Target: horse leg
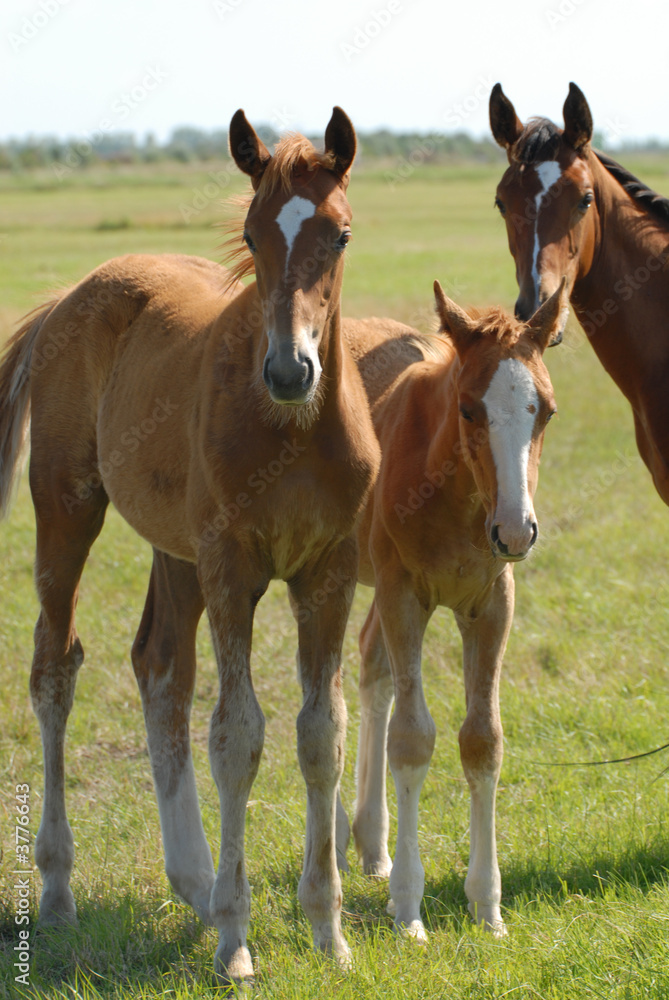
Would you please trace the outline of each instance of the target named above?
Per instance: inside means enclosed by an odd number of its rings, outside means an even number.
[[[356,814],[353,826],[356,847],[366,873],[382,877],[390,875],[392,865],[388,850],[389,821],[386,795],[387,733],[393,697],[392,675],[383,637],[378,609],[374,600],[360,635],[361,664],[359,684],[361,715],[357,764],[357,793]]]
[[[220,795],[221,847],[219,864],[210,899],[210,921],[219,931],[219,940],[215,958],[215,971],[224,983],[245,981],[253,975],[253,965],[246,941],[250,914],[250,888],[245,869],[244,840],[247,802],[259,766],[264,740],[264,717],[252,686],[250,660],[254,609],[270,581],[266,569],[255,564],[251,555],[233,539],[225,539],[221,545],[203,545],[200,554],[199,575],[208,613],[219,673],[220,694],[211,719],[209,745],[210,765]]]
[[[341,799],[341,793],[338,787],[336,799],[336,836],[335,841],[336,847],[337,867],[340,872],[348,873],[350,869],[346,856],[350,839],[350,826],[347,814]],[[299,624],[299,608],[289,589],[289,602],[295,619]],[[302,673],[300,663],[299,648],[296,659],[298,682],[302,685]],[[303,700],[308,694],[303,687]]]
[[[142,698],[148,743],[159,810],[167,876],[175,891],[190,904],[205,923],[209,922],[209,905],[214,876],[212,856],[203,831],[190,746],[189,724],[196,669],[195,646],[197,628],[204,606],[195,566],[154,549],[150,582],[142,619],[132,650],[132,661]]]
[[[464,667],[467,713],[459,734],[461,760],[471,793],[470,858],[465,887],[471,916],[478,924],[498,937],[507,934],[500,912],[501,880],[497,859],[495,825],[495,800],[503,753],[502,730],[499,707],[499,684],[503,656],[513,616],[514,598],[514,579],[510,564],[494,583],[488,600],[474,621],[457,619],[463,639]]]
[[[426,932],[419,913],[424,890],[424,870],[421,862],[418,843],[418,809],[420,792],[430,763],[435,741],[435,727],[424,698],[421,671],[421,653],[423,637],[430,614],[419,602],[408,580],[400,569],[393,574],[391,567],[385,566],[377,576],[376,598],[393,675],[395,698],[395,709],[388,728],[388,757],[396,788],[398,815],[397,842],[389,885],[396,929],[420,942],[426,941]]]
[[[298,757],[307,788],[307,812],[305,858],[298,891],[299,898],[312,926],[315,948],[333,956],[343,965],[349,965],[350,952],[341,930],[342,893],[336,854],[336,799],[344,761],[344,746],[346,723],[346,708],[342,692],[341,655],[346,624],[356,583],[358,555],[356,542],[350,538],[343,541],[308,571],[304,570],[289,585],[297,612],[299,639],[299,662],[304,701],[297,720]]]
[[[65,807],[65,770],[64,749],[67,720],[73,703],[77,672],[84,659],[84,652],[75,628],[75,615],[80,577],[91,546],[102,528],[107,501],[105,492],[99,486],[87,500],[68,509],[60,498],[71,495],[76,488],[52,471],[42,481],[34,447],[31,465],[31,484],[35,506],[37,532],[35,578],[41,608],[34,635],[35,648],[30,681],[32,704],[40,725],[44,767],[44,798],[41,821],[35,844],[35,859],[42,875],[43,887],[40,905],[40,922],[45,925],[76,921],[76,906],[69,882],[74,859],[74,842]]]

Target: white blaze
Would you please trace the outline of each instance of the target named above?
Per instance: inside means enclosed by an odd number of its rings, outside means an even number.
[[[308,199],[296,195],[283,206],[276,220],[286,241],[287,248],[286,261],[286,273],[294,242],[304,221],[314,215],[316,210],[315,204]]]
[[[557,161],[546,161],[534,166],[542,187],[535,197],[535,223],[532,274],[536,292],[538,297],[540,279],[538,268],[538,262],[540,247],[538,231],[539,223],[539,214],[541,203],[549,190],[559,179],[562,173],[561,167]]]
[[[528,517],[533,518],[532,502],[528,490],[527,474],[530,448],[535,421],[539,406],[539,398],[530,370],[518,359],[508,359],[501,361],[483,398],[488,418],[490,443],[497,474],[498,495],[496,517],[503,520],[508,517],[518,525],[518,517],[524,523]]]

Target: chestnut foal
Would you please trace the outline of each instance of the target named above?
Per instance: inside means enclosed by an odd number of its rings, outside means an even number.
[[[142,697],[168,875],[173,886],[220,935],[214,965],[224,980],[243,981],[253,973],[246,937],[251,905],[244,855],[245,812],[263,747],[264,718],[252,686],[250,660],[254,609],[273,577],[286,580],[298,622],[300,675],[304,698],[297,722],[298,755],[307,787],[306,850],[299,896],[313,927],[315,946],[347,963],[349,950],[340,928],[342,897],[335,850],[335,801],[343,760],[346,713],[341,688],[341,647],[357,574],[355,527],[378,469],[379,450],[359,372],[340,330],[340,292],[351,217],[346,191],[356,143],[353,126],[337,107],[326,130],[324,154],[301,136],[287,137],[271,156],[240,110],[231,121],[230,150],[239,168],[250,176],[254,190],[242,236],[253,257],[257,281],[245,288],[219,266],[193,257],[125,256],[108,262],[32,316],[9,342],[0,373],[0,476],[4,506],[32,410],[30,480],[37,521],[36,583],[41,605],[30,689],[42,734],[45,774],[44,808],[34,851],[43,879],[41,918],[43,922],[74,921],[77,908],[69,885],[75,847],[65,808],[65,731],[83,651],[74,623],[80,576],[110,499],[130,524],[153,546],[153,563],[145,609],[131,655]],[[221,849],[217,872],[203,832],[189,742],[189,716],[195,681],[195,639],[198,622],[206,606],[219,670],[220,694],[211,719],[209,753],[220,799]],[[281,468],[277,488],[257,489],[259,471],[274,463]],[[330,597],[321,607],[310,599],[323,588]],[[252,270],[242,259],[235,274]]]
[[[424,697],[421,676],[421,650],[425,628],[437,605],[452,608],[462,636],[467,712],[459,737],[462,763],[471,793],[471,854],[465,887],[474,920],[497,935],[506,933],[500,910],[501,886],[495,839],[495,799],[502,758],[502,730],[499,708],[500,669],[514,609],[513,564],[527,556],[536,540],[538,530],[533,505],[545,428],[555,409],[552,386],[541,355],[556,332],[563,303],[563,284],[527,323],[519,323],[499,310],[470,317],[434,284],[442,338],[378,334],[373,321],[347,322],[346,331],[358,358],[382,452],[381,470],[359,530],[361,583],[376,587],[374,599],[360,637],[362,722],[359,739],[357,807],[353,827],[357,849],[367,873],[389,876],[396,927],[420,941],[427,937],[419,911],[425,883],[417,833],[419,797],[433,750],[436,730]],[[392,869],[388,851],[388,814],[385,791],[386,751],[395,782],[398,806],[397,846]]]

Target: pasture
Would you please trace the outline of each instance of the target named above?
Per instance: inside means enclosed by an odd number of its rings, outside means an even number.
[[[456,736],[463,713],[460,636],[449,612],[439,611],[429,625],[424,652],[425,689],[437,729],[437,745],[421,800],[420,835],[426,874],[425,923],[431,934],[427,950],[394,938],[385,912],[387,885],[364,878],[349,848],[350,875],[344,876],[344,928],[356,961],[348,975],[312,954],[310,929],[296,897],[304,839],[304,787],[295,752],[295,719],[301,703],[294,663],[295,631],[283,584],[274,583],[258,606],[254,639],[254,683],[267,720],[264,755],[247,812],[247,866],[253,894],[250,946],[260,971],[252,994],[265,998],[361,997],[600,998],[669,997],[669,782],[667,753],[621,766],[557,768],[544,763],[616,758],[645,751],[669,739],[669,584],[667,578],[668,513],[636,452],[629,406],[600,366],[573,319],[563,345],[546,353],[559,411],[547,432],[536,504],[541,538],[529,560],[516,568],[516,613],[500,689],[506,748],[498,801],[498,847],[508,939],[489,939],[468,921],[463,883],[468,854],[468,793],[459,762]],[[2,813],[0,996],[198,998],[215,994],[211,969],[216,937],[171,893],[165,874],[140,700],[129,658],[148,583],[151,551],[112,510],[88,561],[80,593],[78,629],[86,654],[68,727],[66,797],[77,850],[72,882],[81,921],[77,930],[34,932],[40,882],[36,868],[30,875],[30,988],[15,984],[17,785],[29,785],[29,831],[39,826],[42,786],[40,739],[27,688],[37,604],[31,579],[35,524],[25,474],[9,519],[0,526],[0,806]],[[205,170],[188,167],[126,168],[57,181],[49,174],[0,177],[0,338],[53,288],[68,285],[111,256],[125,252],[186,252],[219,259],[221,200],[244,185],[220,163]],[[513,304],[516,289],[503,223],[492,206],[501,165],[418,168],[402,180],[393,166],[355,168],[348,195],[355,214],[342,295],[347,315],[389,315],[427,330],[433,325],[432,282],[436,277],[459,304]],[[205,621],[198,639],[199,672],[192,721],[195,763],[206,832],[217,859],[218,802],[207,759],[207,728],[218,685]],[[371,594],[359,587],[345,644],[345,688],[349,718],[343,801],[352,814],[358,721],[357,638]],[[623,161],[662,194],[669,194],[669,164]]]

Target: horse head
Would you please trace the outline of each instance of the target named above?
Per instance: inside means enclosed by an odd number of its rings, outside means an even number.
[[[346,195],[350,168],[355,154],[356,138],[352,124],[344,112],[336,107],[325,132],[325,152],[317,153],[310,141],[299,135],[289,135],[280,142],[272,156],[240,110],[233,117],[230,128],[230,151],[239,168],[250,176],[254,192],[245,220],[243,239],[253,258],[266,339],[261,363],[262,379],[274,405],[294,409],[309,403],[317,405],[325,356],[328,352],[328,331],[333,314],[338,311],[345,249],[351,234],[351,211]]]
[[[442,333],[453,341],[459,360],[457,383],[459,419],[459,450],[470,468],[486,512],[486,534],[494,556],[506,561],[518,561],[527,557],[539,534],[533,501],[538,481],[538,467],[547,423],[556,410],[551,381],[542,357],[559,324],[565,298],[565,279],[527,323],[519,323],[497,309],[480,317],[471,316],[445,295],[439,283],[435,281],[435,295]]]
[[[499,83],[493,88],[490,99],[490,121],[494,139],[507,150],[509,165],[497,188],[495,203],[505,220],[510,251],[515,261],[519,293],[515,308],[517,318],[526,322],[556,290],[562,277],[566,276],[569,295],[575,282],[587,274],[592,263],[597,241],[598,216],[593,175],[589,160],[592,118],[586,99],[578,87],[572,83],[563,110],[565,126],[563,130],[544,118],[531,119],[524,127]],[[567,295],[553,343],[560,343],[568,315]]]

